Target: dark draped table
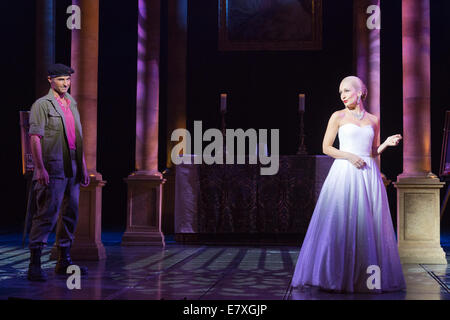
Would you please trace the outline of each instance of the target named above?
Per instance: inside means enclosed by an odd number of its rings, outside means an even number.
[[[175,240],[183,242],[226,242],[241,243],[245,242],[270,243],[301,243],[306,231],[323,183],[334,159],[326,156],[280,156],[278,173],[274,175],[260,175],[260,164],[206,165],[183,164],[176,166],[175,207]]]

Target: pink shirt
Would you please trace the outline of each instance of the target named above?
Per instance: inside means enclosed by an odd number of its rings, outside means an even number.
[[[64,114],[65,121],[66,127],[66,135],[68,140],[69,148],[69,149],[74,150],[76,150],[76,141],[75,126],[75,122],[73,116],[73,114],[70,108],[71,101],[67,98],[64,98],[65,102],[66,100],[67,107],[64,106],[62,100],[59,96],[55,96],[55,97],[61,108]]]
[[[68,141],[70,151],[71,150],[76,150],[76,139],[75,126],[75,122],[72,111],[71,112],[70,106],[71,102],[70,99],[64,98],[67,104],[67,107],[64,106],[62,101],[60,97],[55,96],[55,98],[60,106],[64,114],[65,122],[66,126],[65,131],[66,129],[66,134]],[[31,136],[35,135],[41,138],[43,137],[37,134],[31,134],[30,136]]]

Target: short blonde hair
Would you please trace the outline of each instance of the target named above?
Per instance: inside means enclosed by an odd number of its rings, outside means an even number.
[[[355,89],[360,90],[362,93],[361,98],[363,101],[366,100],[368,93],[367,87],[366,86],[361,79],[355,76],[348,76],[341,81],[341,86],[344,81],[350,81],[352,85]]]

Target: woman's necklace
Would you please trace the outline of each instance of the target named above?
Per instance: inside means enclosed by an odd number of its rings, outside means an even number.
[[[362,118],[363,118],[365,114],[365,110],[363,110],[359,115],[353,112],[350,113],[357,119],[360,120],[362,120]]]

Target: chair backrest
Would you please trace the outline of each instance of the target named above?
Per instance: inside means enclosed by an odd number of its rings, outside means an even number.
[[[21,139],[21,151],[22,169],[24,175],[31,174],[34,170],[34,165],[32,157],[30,138],[29,133],[28,135],[29,129],[29,121],[30,111],[19,111],[20,117]]]

